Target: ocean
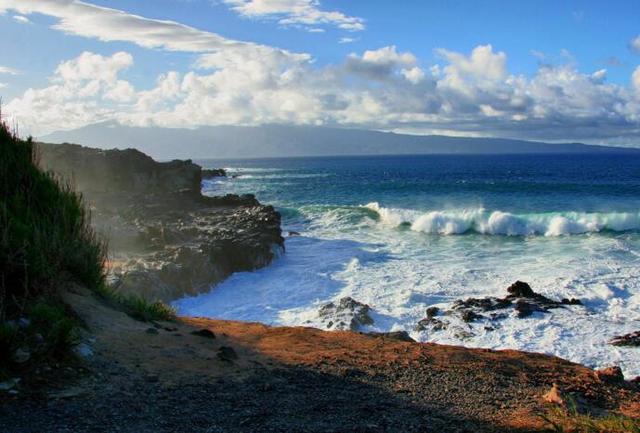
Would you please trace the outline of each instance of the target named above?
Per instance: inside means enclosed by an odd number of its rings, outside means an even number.
[[[631,155],[495,155],[343,157],[196,161],[205,167],[225,167],[231,176],[203,181],[203,192],[209,195],[254,193],[262,203],[274,205],[282,214],[284,235],[291,230],[301,235],[286,238],[286,253],[267,268],[233,275],[208,293],[174,302],[180,314],[288,325],[321,326],[317,309],[330,301],[349,296],[371,306],[374,323],[364,331],[407,330],[415,340],[496,349],[518,349],[555,355],[593,367],[620,365],[627,377],[640,376],[640,348],[611,346],[608,342],[613,336],[640,330],[640,157]],[[430,305],[448,309],[456,299],[506,295],[506,287],[517,280],[528,282],[535,291],[553,299],[578,298],[584,303],[520,318],[512,314],[503,320],[492,322],[455,323],[441,331],[415,331],[415,326]]]

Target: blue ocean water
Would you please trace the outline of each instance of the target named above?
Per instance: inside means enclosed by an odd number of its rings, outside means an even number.
[[[640,157],[629,155],[586,155],[396,156],[197,161],[206,167],[226,167],[231,176],[202,183],[205,194],[254,193],[261,202],[274,205],[283,214],[283,229],[302,234],[286,240],[287,253],[267,269],[234,275],[210,293],[176,302],[176,306],[184,314],[292,325],[322,326],[316,313],[320,305],[347,295],[371,305],[375,322],[370,330],[407,330],[418,340],[496,348],[513,348],[554,354],[593,366],[620,364],[627,375],[640,374],[640,358],[636,349],[614,347],[606,343],[612,336],[640,329]],[[553,298],[574,297],[584,300],[584,306],[574,306],[547,314],[537,313],[525,320],[510,316],[491,331],[483,324],[452,323],[445,331],[420,333],[413,328],[430,305],[445,307],[459,298],[503,295],[506,287],[517,279],[529,282],[535,290]]]

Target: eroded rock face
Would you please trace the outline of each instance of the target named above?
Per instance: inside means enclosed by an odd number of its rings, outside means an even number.
[[[131,217],[120,220],[120,228],[108,223],[114,220],[108,217],[103,224],[102,214],[96,215],[96,226],[103,232],[111,232],[111,239],[115,240],[115,258],[124,258],[112,266],[112,278],[114,286],[120,292],[168,301],[184,295],[204,292],[234,272],[254,270],[267,265],[285,250],[280,228],[280,216],[273,207],[260,205],[253,197],[228,196],[223,198],[202,198],[201,203],[164,202],[165,212],[154,203],[148,208],[136,204],[134,209],[128,208],[125,214]],[[175,204],[180,210],[172,209]]]
[[[77,189],[86,193],[162,193],[187,192],[196,195],[200,195],[201,168],[190,160],[177,160],[160,163],[140,151],[133,149],[118,150],[118,149],[107,150],[95,149],[67,143],[63,144],[39,144],[40,163],[43,168],[54,172],[74,184]]]
[[[72,145],[41,145],[42,163],[46,168],[73,180],[92,210],[92,222],[98,232],[108,239],[110,255],[110,270],[109,281],[116,290],[124,294],[141,296],[146,299],[168,301],[187,295],[202,293],[234,272],[249,271],[265,266],[284,251],[284,240],[281,235],[279,213],[271,206],[261,205],[253,195],[228,195],[221,197],[202,196],[200,192],[201,168],[190,161],[157,162],[137,150],[101,150]]]
[[[518,281],[507,288],[508,295],[503,298],[496,297],[470,298],[453,302],[450,310],[441,311],[436,307],[427,308],[426,317],[418,322],[415,328],[416,331],[441,331],[447,329],[451,326],[453,317],[466,324],[481,321],[485,322],[485,329],[489,331],[495,329],[488,324],[505,318],[514,313],[519,318],[525,318],[536,312],[547,313],[550,309],[561,308],[567,305],[582,305],[578,299],[563,299],[559,301],[553,300],[533,291],[529,285],[524,282]]]
[[[326,304],[320,308],[319,313],[322,322],[327,329],[348,330],[357,330],[364,326],[375,323],[369,314],[371,308],[367,305],[359,302],[350,297],[344,297],[339,300],[337,304],[333,302]]]

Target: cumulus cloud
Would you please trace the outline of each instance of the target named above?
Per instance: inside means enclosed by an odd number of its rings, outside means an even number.
[[[32,132],[73,128],[89,123],[112,118],[116,113],[116,107],[110,105],[109,100],[123,101],[127,92],[134,93],[131,84],[118,79],[119,75],[133,64],[133,57],[125,52],[118,52],[109,57],[88,52],[84,52],[76,58],[59,64],[50,80],[48,87],[36,89],[30,88],[20,97],[12,100],[6,105],[6,111]]]
[[[640,34],[630,41],[629,46],[631,50],[637,53],[640,53]]]
[[[640,66],[637,66],[632,75],[632,85],[636,90],[636,91],[640,93]]]
[[[11,17],[16,21],[22,24],[31,24],[31,21],[26,16],[20,15],[15,15]]]
[[[318,31],[317,25],[331,25],[347,31],[360,31],[365,29],[364,19],[357,17],[348,16],[338,11],[327,11],[320,9],[320,0],[222,0],[234,10],[243,17],[276,20],[281,26],[298,26],[310,31]]]
[[[253,51],[259,49],[266,55],[275,50],[300,61],[309,60],[309,55],[291,53],[271,47],[229,39],[214,33],[201,30],[173,21],[150,19],[118,10],[99,6],[77,0],[0,0],[0,12],[12,10],[24,15],[39,13],[53,17],[58,20],[52,27],[67,34],[99,39],[103,41],[124,41],[133,43],[146,48],[154,48],[168,50],[200,53],[213,52],[241,51],[247,49]]]
[[[0,65],[0,74],[13,75],[18,75],[19,73],[19,71],[15,69],[9,67],[3,66]]]
[[[338,43],[343,44],[352,43],[358,40],[356,39],[358,38],[347,37],[343,37],[338,40]]]
[[[388,46],[375,50],[367,50],[360,56],[354,53],[350,54],[347,59],[347,69],[351,72],[372,79],[381,80],[385,80],[391,77],[394,73],[407,71],[406,67],[414,70],[417,60],[413,54],[408,52],[399,53],[395,46]]]
[[[126,78],[126,69],[134,67],[131,54],[120,52],[107,56],[86,52],[57,66],[47,86],[29,89],[7,104],[6,111],[15,115],[25,131],[40,134],[60,129],[68,129],[107,119],[116,119],[126,124],[183,127],[226,124],[247,125],[282,123],[348,126],[425,133],[502,136],[550,140],[639,138],[640,134],[640,69],[635,70],[627,87],[608,83],[606,70],[580,72],[574,62],[558,65],[541,64],[533,76],[516,75],[509,71],[507,54],[488,45],[477,46],[467,53],[438,49],[438,64],[424,66],[413,53],[389,46],[352,54],[336,64],[317,66],[308,56],[255,44],[233,41],[176,23],[152,20],[76,1],[46,0],[0,1],[0,8],[16,10],[21,13],[47,13],[57,18],[56,27],[62,31],[105,40],[127,40],[146,47],[196,52],[198,58],[187,72],[164,71],[150,88],[136,89]]]

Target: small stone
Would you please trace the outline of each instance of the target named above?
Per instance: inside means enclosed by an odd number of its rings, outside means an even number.
[[[562,304],[567,305],[583,305],[582,303],[579,299],[573,298],[569,299],[567,298],[563,298],[561,301]]]
[[[18,348],[15,352],[13,356],[13,360],[17,363],[21,364],[26,362],[30,360],[31,354],[27,348]]]
[[[51,393],[49,395],[50,398],[58,399],[62,399],[71,398],[79,396],[85,392],[83,388],[77,387],[72,387],[65,390],[63,390]]]
[[[214,339],[216,338],[215,333],[208,329],[201,329],[199,330],[195,330],[190,333],[193,335],[198,336],[210,339]]]
[[[619,384],[624,382],[624,376],[620,367],[618,366],[612,366],[601,369],[595,371],[596,377],[601,381],[605,383],[614,384]]]
[[[435,317],[438,313],[440,308],[433,306],[426,309],[426,314],[427,318],[431,318]]]
[[[159,332],[156,328],[152,327],[148,328],[147,328],[145,332],[148,334],[155,335],[157,335]]]
[[[79,343],[75,348],[75,350],[76,354],[83,358],[88,358],[92,356],[93,356],[93,352],[92,347],[85,343]]]
[[[478,314],[471,310],[464,310],[461,315],[462,320],[467,323],[469,323],[484,317],[482,315]]]
[[[20,378],[12,378],[8,380],[3,382],[0,382],[0,391],[8,391],[12,389],[18,385],[21,380]]]
[[[543,397],[543,398],[545,402],[559,405],[563,405],[564,401],[562,397],[559,389],[557,385],[557,384],[554,383],[552,387]]]
[[[226,362],[232,362],[238,358],[238,356],[235,350],[231,347],[225,346],[221,346],[218,350],[217,355],[218,359],[219,359]]]

